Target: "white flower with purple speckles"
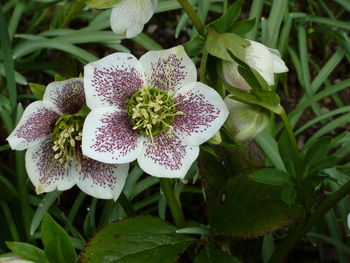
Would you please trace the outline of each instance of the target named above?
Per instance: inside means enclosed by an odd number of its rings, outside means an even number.
[[[116,4],[112,10],[110,21],[111,27],[114,32],[120,34],[125,34],[127,38],[131,38],[137,35],[143,30],[144,24],[148,22],[151,18],[154,13],[158,0],[122,0]]]
[[[161,177],[183,178],[199,153],[199,145],[211,138],[220,128],[228,116],[228,111],[224,102],[218,93],[210,87],[196,81],[197,76],[196,67],[185,52],[181,45],[167,50],[148,52],[138,60],[132,55],[125,53],[116,53],[85,66],[84,86],[88,105],[92,110],[87,117],[84,126],[82,144],[83,153],[87,156],[102,162],[111,163],[126,163],[137,160],[141,168],[150,175]]]
[[[81,143],[82,130],[85,116],[79,112],[86,104],[83,83],[82,79],[77,78],[51,83],[47,87],[42,101],[37,101],[30,104],[26,109],[19,123],[15,129],[7,139],[12,149],[17,150],[22,150],[27,149],[25,161],[27,172],[38,193],[69,189],[75,184],[83,191],[88,194],[98,198],[109,199],[117,199],[124,185],[128,171],[128,164],[117,165],[101,163],[82,155]]]

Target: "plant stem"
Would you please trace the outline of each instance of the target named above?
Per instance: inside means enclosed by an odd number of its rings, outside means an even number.
[[[172,216],[175,222],[176,226],[181,227],[185,226],[185,222],[183,213],[181,205],[178,198],[175,196],[174,185],[172,179],[164,178],[160,178],[160,182],[161,188],[167,200],[167,202],[170,208]]]
[[[205,84],[206,82],[206,74],[205,76],[207,62],[208,56],[208,52],[205,50],[202,55],[201,59],[200,68],[200,82]]]
[[[350,181],[348,181],[332,195],[317,208],[313,214],[312,214],[304,225],[295,227],[289,231],[289,235],[278,245],[270,259],[268,263],[274,263],[285,262],[285,259],[288,254],[299,241],[300,239],[304,237],[307,233],[325,214],[329,210],[334,206],[348,194],[350,193]]]
[[[177,0],[188,16],[191,20],[194,26],[200,35],[205,36],[206,34],[206,30],[205,26],[195,11],[192,6],[188,1],[189,0]]]
[[[121,192],[120,197],[119,195],[118,201],[123,208],[126,213],[128,216],[132,216],[135,215],[135,210],[133,206],[130,201],[124,193],[125,192]]]

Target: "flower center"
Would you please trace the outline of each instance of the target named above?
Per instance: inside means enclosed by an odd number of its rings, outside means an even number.
[[[172,91],[167,92],[154,88],[144,87],[133,94],[128,104],[127,108],[128,114],[131,118],[130,123],[131,121],[134,130],[137,130],[141,133],[151,137],[169,128],[172,129],[171,125],[176,115],[182,114],[182,112],[176,112],[176,105],[172,97],[173,95]]]
[[[56,153],[54,157],[56,159],[61,163],[67,164],[74,159],[80,160],[81,154],[81,147],[82,131],[84,120],[84,116],[78,115],[66,114],[57,119],[53,132],[53,136],[52,139],[54,144],[53,149]]]

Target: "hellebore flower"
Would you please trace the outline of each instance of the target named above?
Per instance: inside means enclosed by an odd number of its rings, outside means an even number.
[[[111,15],[110,20],[112,31],[118,34],[125,34],[127,38],[131,38],[136,36],[143,30],[144,24],[150,20],[154,13],[155,9],[157,5],[157,0],[122,0],[113,7]]]
[[[280,57],[279,51],[275,49],[271,49],[259,43],[254,41],[248,40],[250,42],[250,46],[246,47],[245,52],[245,62],[251,67],[257,71],[265,80],[269,86],[274,84],[274,73],[281,73],[289,71],[284,62]],[[222,65],[223,69],[223,75],[226,82],[231,86],[244,90],[250,90],[251,88],[245,80],[238,71],[238,64],[234,62],[223,61]]]
[[[10,256],[12,257],[4,257],[0,258],[0,263],[33,263],[35,262],[31,261],[24,260],[18,257],[14,257]]]
[[[183,178],[199,153],[199,145],[211,138],[221,127],[228,115],[227,107],[218,93],[210,87],[196,81],[197,75],[195,66],[185,52],[181,45],[167,50],[148,52],[138,60],[132,55],[125,53],[116,53],[85,66],[84,86],[87,98],[87,104],[92,110],[87,117],[84,125],[82,147],[84,154],[89,157],[107,163],[126,163],[137,160],[141,168],[150,175],[161,177]]]
[[[229,114],[227,119],[225,123],[225,126],[234,137],[235,142],[243,142],[251,140],[261,132],[265,129],[269,122],[269,114],[266,110],[259,106],[255,105],[249,105],[232,99],[229,94],[224,100],[229,110]]]
[[[128,165],[114,165],[101,163],[82,155],[81,146],[81,141],[83,125],[85,117],[79,112],[86,104],[83,83],[82,79],[76,78],[63,81],[55,82],[48,85],[44,94],[43,100],[31,103],[25,110],[20,122],[7,139],[12,149],[17,150],[22,150],[27,149],[25,160],[26,167],[28,175],[35,187],[37,193],[48,192],[56,190],[66,190],[70,188],[75,184],[84,192],[94,197],[106,199],[117,199],[124,185],[128,170]]]

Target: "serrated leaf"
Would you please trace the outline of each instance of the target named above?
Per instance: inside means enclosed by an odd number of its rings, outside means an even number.
[[[94,236],[90,241],[85,249],[79,262],[82,263],[109,263],[113,262],[124,263],[134,263],[155,262],[170,263],[175,262],[181,253],[191,244],[196,240],[193,238],[181,235],[176,233],[176,227],[158,218],[147,216],[139,216],[122,220],[108,225]]]
[[[109,8],[115,5],[122,0],[85,0],[85,2],[86,4],[95,8],[103,9],[105,8]]]
[[[302,215],[302,209],[298,206],[289,206],[282,202],[280,196],[281,192],[278,187],[257,183],[243,175],[237,176],[228,181],[222,188],[218,196],[214,201],[210,209],[210,223],[212,227],[212,231],[217,234],[239,238],[246,239],[260,236],[292,223]]]
[[[283,186],[291,185],[293,182],[291,178],[288,173],[285,172],[277,169],[271,168],[265,168],[257,171],[248,175],[248,177],[256,182],[271,185],[278,186],[282,187]]]
[[[46,87],[43,85],[35,83],[29,83],[29,88],[30,86],[31,91],[33,94],[38,100],[42,100],[43,98],[43,97]]]
[[[72,0],[74,1],[67,1],[65,5],[60,9],[53,19],[50,25],[50,29],[54,29],[61,28],[63,27],[73,19],[75,15],[81,11],[85,6],[85,5],[84,1],[76,0]]]
[[[239,263],[242,262],[230,254],[219,249],[212,247],[204,247],[199,253],[196,257],[194,263]]]
[[[249,32],[254,28],[255,24],[255,18],[251,19],[247,19],[239,21],[233,24],[228,30],[228,32],[233,33],[239,35],[243,35]]]
[[[37,263],[47,263],[49,262],[46,257],[44,251],[30,244],[19,242],[6,242],[6,244],[11,251],[18,256],[26,260],[28,260]]]
[[[55,222],[53,218],[47,213],[46,213],[43,218],[41,229],[41,233],[42,239],[45,249],[45,253],[47,254],[47,249],[52,249],[56,247],[56,249],[60,248],[62,251],[50,251],[50,253],[57,254],[61,253],[64,255],[65,263],[75,263],[77,258],[74,246],[73,245],[69,236],[63,228]],[[58,239],[58,241],[53,241],[51,240]],[[56,243],[59,242],[59,244]]]
[[[236,57],[243,61],[244,61],[245,57],[245,48],[251,44],[246,40],[233,33],[227,33],[221,34],[210,28],[209,27],[206,45],[207,52],[213,56],[214,56],[227,61],[234,61],[228,52],[228,49]]]
[[[215,21],[208,25],[216,31],[220,33],[224,33],[228,31],[228,30],[233,24],[239,16],[240,16],[243,2],[243,0],[238,0],[229,7],[225,13],[219,18]]]

